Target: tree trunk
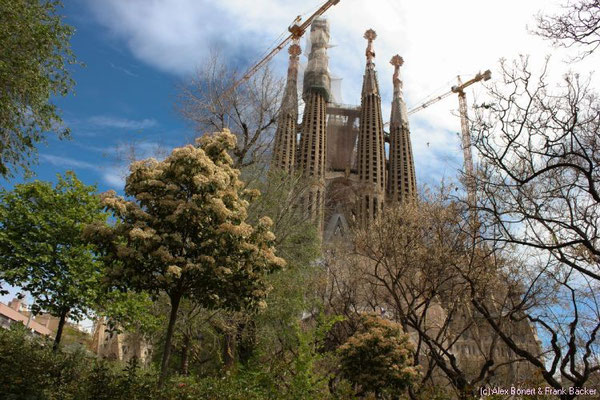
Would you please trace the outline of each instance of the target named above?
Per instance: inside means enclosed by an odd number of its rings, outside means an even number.
[[[251,320],[246,323],[238,324],[237,329],[237,342],[236,355],[239,362],[243,365],[247,365],[248,361],[251,359],[254,352],[256,341],[256,326],[255,321]]]
[[[59,347],[64,327],[64,326],[66,322],[66,318],[69,311],[68,309],[67,309],[60,314],[59,325],[58,323],[57,331],[54,342],[53,347],[53,351],[57,351],[58,347]]]
[[[177,313],[181,298],[181,293],[177,293],[170,297],[171,303],[171,308],[169,322],[166,334],[163,354],[161,364],[161,370],[158,385],[159,389],[163,387],[167,376],[169,358],[170,360],[172,338],[177,317]]]
[[[237,340],[236,339],[236,334],[231,332],[225,331],[224,335],[223,346],[223,358],[224,366],[226,371],[230,371],[233,367],[235,363],[236,344]]]
[[[187,376],[189,373],[189,353],[191,345],[191,341],[189,336],[188,335],[184,335],[184,340],[181,357],[181,375]]]

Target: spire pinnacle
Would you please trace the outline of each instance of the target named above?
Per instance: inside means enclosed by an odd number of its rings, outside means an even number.
[[[302,52],[299,44],[294,40],[293,44],[289,46],[288,52],[290,56],[289,58],[288,75],[288,81],[292,78],[295,82],[297,79],[298,68],[299,62],[299,57]]]
[[[394,98],[401,95],[402,87],[402,81],[400,77],[400,67],[404,64],[404,60],[401,56],[397,54],[391,59],[390,64],[394,66],[393,84],[394,90]]]
[[[296,40],[295,40],[292,45],[289,46],[288,53],[289,53],[291,57],[298,57],[301,53],[302,52],[300,47]]]
[[[376,32],[372,29],[370,29],[365,32],[364,37],[368,42],[366,53],[367,62],[368,64],[372,64],[375,57],[375,52],[373,46],[373,42],[376,38],[377,36]]]
[[[375,57],[375,52],[373,46],[373,42],[377,36],[376,32],[372,29],[370,29],[365,32],[364,37],[368,42],[366,50],[366,59],[367,59],[365,75],[364,74],[363,84],[362,95],[374,94],[379,95],[379,88],[376,74],[375,69],[375,65],[373,61]]]
[[[296,142],[298,111],[298,100],[297,83],[299,60],[301,49],[297,40],[294,40],[290,46],[288,51],[290,55],[287,76],[287,80],[281,105],[281,109],[278,117],[273,152],[273,157],[271,163],[271,168],[279,168],[289,172],[293,171],[296,160]]]

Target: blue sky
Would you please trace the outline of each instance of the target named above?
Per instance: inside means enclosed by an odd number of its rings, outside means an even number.
[[[86,1],[66,1],[62,12],[66,16],[65,21],[77,29],[72,39],[72,47],[77,57],[85,66],[72,66],[73,76],[76,82],[75,94],[64,98],[58,98],[54,101],[62,109],[64,122],[72,131],[71,140],[58,140],[54,135],[48,135],[48,144],[39,146],[39,162],[33,169],[37,179],[54,181],[57,174],[72,168],[84,182],[97,184],[100,190],[119,189],[121,185],[121,170],[115,150],[124,143],[141,143],[146,150],[157,144],[173,146],[183,143],[186,130],[185,124],[176,114],[173,104],[178,77],[159,70],[138,60],[100,25]],[[15,182],[21,181],[20,176],[7,182],[3,181],[1,186],[9,186]]]
[[[57,99],[66,123],[72,130],[72,139],[61,141],[50,135],[47,145],[39,145],[39,164],[33,168],[37,179],[54,180],[56,174],[72,168],[85,183],[96,183],[101,191],[122,188],[125,163],[119,160],[119,146],[133,143],[139,151],[138,156],[150,155],[157,146],[169,148],[182,144],[193,135],[192,129],[178,116],[174,106],[178,84],[186,80],[200,67],[211,50],[217,49],[231,66],[242,69],[268,49],[299,13],[306,19],[324,0],[225,0],[217,2],[208,0],[64,0],[65,8],[61,11],[67,23],[77,28],[71,43],[75,54],[87,66],[73,68],[76,95]],[[531,54],[534,65],[550,53],[557,54],[550,44],[528,33],[526,27],[534,25],[534,14],[540,11],[551,12],[561,0],[542,0],[490,2],[484,8],[477,0],[416,2],[392,0],[343,0],[327,12],[331,27],[330,67],[332,75],[342,79],[343,103],[358,104],[364,63],[364,31],[371,27],[379,33],[375,46],[385,120],[389,114],[392,88],[390,57],[399,52],[406,61],[402,69],[405,96],[409,109],[430,96],[440,94],[454,84],[458,73],[467,79],[478,71],[490,68],[497,77],[497,61],[503,57],[511,59],[521,54]],[[454,179],[462,165],[456,100],[453,96],[411,117],[412,136],[418,181],[434,184],[443,178]],[[274,60],[272,67],[281,77],[285,74],[287,55],[284,50]],[[476,84],[468,94],[471,98],[481,98],[482,88]],[[23,178],[17,177],[0,183],[8,188]],[[590,58],[584,68],[599,60]]]

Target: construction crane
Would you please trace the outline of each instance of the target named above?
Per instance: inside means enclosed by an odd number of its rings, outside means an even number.
[[[408,116],[428,107],[433,104],[449,96],[454,93],[458,94],[459,104],[459,111],[461,122],[461,133],[465,172],[467,181],[466,184],[469,204],[474,204],[475,200],[475,190],[473,178],[474,170],[471,146],[471,139],[468,121],[467,106],[465,90],[468,86],[481,81],[488,81],[491,77],[491,70],[486,70],[485,72],[476,74],[473,78],[463,83],[458,75],[458,85],[450,87],[450,90],[408,111]]]
[[[298,41],[304,34],[306,30],[314,20],[322,15],[331,7],[338,4],[341,0],[328,0],[316,11],[307,19],[303,22],[301,22],[301,16],[298,16],[293,23],[288,29],[290,33],[286,38],[268,53],[265,57],[248,69],[246,73],[236,82],[233,85],[228,92],[235,90],[239,85],[246,81],[265,65],[280,51],[291,41]]]

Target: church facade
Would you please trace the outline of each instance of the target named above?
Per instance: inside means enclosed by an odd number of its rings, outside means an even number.
[[[394,86],[389,134],[385,134],[381,104],[381,97],[375,63],[374,42],[377,36],[374,30],[368,30],[363,37],[367,40],[365,71],[363,81],[360,107],[332,103],[331,80],[328,67],[329,25],[325,19],[317,19],[312,25],[310,35],[310,50],[303,81],[302,96],[305,105],[301,124],[298,124],[298,76],[300,48],[297,42],[291,45],[289,51],[290,57],[286,86],[276,133],[271,167],[283,169],[288,172],[300,172],[308,181],[309,188],[302,201],[302,207],[322,231],[326,242],[337,235],[346,235],[351,224],[367,224],[390,202],[410,201],[416,197],[416,181],[406,106],[403,97],[400,70],[404,60],[396,54],[390,62],[396,68],[392,80]],[[389,152],[386,158],[385,143],[389,143]]]

